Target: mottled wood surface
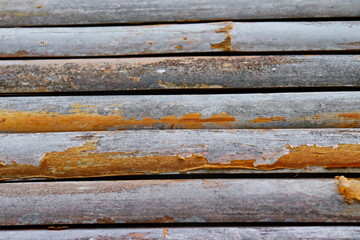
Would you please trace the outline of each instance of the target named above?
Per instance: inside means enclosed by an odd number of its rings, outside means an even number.
[[[352,204],[346,203],[339,192],[336,179],[236,179],[200,180],[143,180],[133,181],[49,182],[27,183],[2,183],[0,190],[1,203],[0,208],[0,224],[4,226],[13,225],[87,224],[132,223],[140,223],[219,222],[340,222],[360,222],[360,203],[356,202]]]
[[[99,59],[29,60],[0,61],[0,92],[5,93],[54,92],[99,91],[132,90],[199,89],[242,88],[266,88],[311,87],[360,87],[360,55],[290,55],[284,56],[202,57],[179,57]]]
[[[243,89],[281,88],[360,87],[360,57],[354,54],[360,51],[360,24],[356,19],[360,17],[360,3],[356,0],[300,0],[288,2],[281,0],[215,0],[183,1],[105,0],[101,2],[82,0],[0,0],[0,92],[3,96],[0,103],[0,239],[255,239],[357,239],[360,231],[358,226],[298,227],[279,227],[287,222],[357,224],[360,220],[360,181],[344,177],[296,179],[281,178],[160,180],[136,180],[94,181],[96,177],[112,177],[141,175],[213,173],[228,174],[301,173],[337,174],[358,173],[360,168],[360,91],[332,92],[206,95],[155,95],[4,97],[14,93],[44,93],[85,92],[214,88]],[[263,222],[278,224],[271,227],[220,227]],[[124,228],[127,223],[138,224],[144,228]],[[160,223],[175,223],[169,228],[161,228]],[[46,229],[59,230],[63,225],[70,230],[52,231]],[[181,229],[177,223],[190,223]],[[35,225],[44,228],[30,231]],[[151,222],[155,228],[145,228]],[[191,223],[204,223],[192,227]]]
[[[221,240],[225,239],[230,240],[251,240],[255,239],[262,240],[287,239],[298,240],[311,240],[315,239],[320,240],[342,240],[357,239],[360,234],[360,227],[345,226],[325,227],[212,227],[176,228],[172,227],[156,228],[130,228],[126,229],[122,228],[114,229],[66,229],[61,231],[43,230],[28,230],[18,231],[12,230],[0,231],[0,239],[5,240],[11,239],[14,240],[46,240],[50,239],[55,240],[76,240],[83,239],[102,240],[117,239],[140,240],[160,239],[183,240]]]
[[[52,132],[113,130],[136,129],[194,129],[205,128],[209,129],[220,128],[319,128],[338,127],[347,128],[351,127],[356,128],[360,126],[360,92],[328,92],[294,93],[254,94],[196,95],[139,95],[103,96],[10,97],[3,98],[0,104],[0,131],[4,133],[9,132]]]
[[[114,0],[95,1],[79,0],[75,1],[65,0],[13,0],[9,1],[5,0],[0,0],[1,9],[0,12],[0,26],[21,26],[44,25],[97,24],[135,23],[148,22],[195,21],[208,21],[224,19],[231,20],[256,19],[280,19],[303,18],[315,18],[360,17],[360,3],[356,0],[306,0],[297,1],[275,0],[225,0],[221,1],[211,0],[200,0],[196,1],[186,0],[181,1],[167,0],[122,0],[121,2]]]
[[[360,162],[360,131],[356,129],[312,129],[300,130],[292,129],[288,130],[167,130],[107,132],[20,134],[0,134],[0,179],[53,178],[69,178],[132,175],[195,173],[233,173],[316,172],[323,173],[336,172],[340,173],[349,172],[359,172]]]
[[[244,23],[238,22],[226,22],[191,24],[180,24],[108,27],[38,28],[0,28],[0,57],[12,58],[25,57],[60,57],[83,56],[110,56],[156,54],[200,53],[211,52],[270,52],[293,51],[337,51],[360,50],[360,23],[355,21],[346,22],[248,22]]]

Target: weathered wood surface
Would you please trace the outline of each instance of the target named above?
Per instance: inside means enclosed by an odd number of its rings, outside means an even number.
[[[329,127],[356,128],[360,126],[360,92],[328,92],[294,93],[206,95],[143,95],[103,96],[73,96],[41,97],[5,97],[0,103],[0,131],[4,133],[17,132],[46,132],[69,131],[88,131],[138,129],[170,129],[229,128],[233,129],[240,128],[324,128]]]
[[[349,22],[250,22],[245,23],[221,22],[215,23],[159,25],[108,27],[47,28],[0,28],[0,57],[14,58],[19,57],[60,57],[83,56],[114,56],[127,55],[193,53],[216,52],[268,52],[291,51],[331,51],[360,50],[360,23],[355,21]]]
[[[331,227],[324,226],[320,227],[211,227],[177,228],[173,227],[155,228],[144,228],[92,229],[66,229],[61,231],[43,230],[8,230],[0,231],[0,240],[16,239],[23,240],[68,240],[91,239],[97,240],[116,239],[142,240],[159,239],[186,240],[221,240],[225,239],[230,240],[251,240],[255,239],[262,240],[287,239],[294,239],[338,240],[342,240],[357,239],[360,235],[360,228],[352,226],[335,226]]]
[[[346,203],[339,192],[336,179],[221,179],[219,180],[159,180],[63,182],[13,183],[1,183],[0,194],[1,199],[0,212],[0,224],[4,226],[14,225],[86,224],[133,223],[221,222],[360,222],[360,203],[356,201],[352,204]]]
[[[349,172],[360,172],[360,130],[354,129],[316,129],[308,130],[292,129],[288,130],[154,130],[111,132],[12,134],[0,134],[0,180],[36,178],[66,178],[97,177],[131,175],[199,173],[232,173],[315,172],[322,173],[336,172],[340,173]]]
[[[72,1],[68,0],[54,0],[50,1],[36,0],[0,0],[1,11],[0,14],[0,26],[17,26],[50,25],[93,24],[139,23],[146,22],[199,21],[206,21],[226,19],[228,20],[261,19],[316,18],[356,17],[360,17],[360,3],[356,0],[318,0],[296,1],[274,0],[226,0],[222,1],[210,0],[200,0],[196,1],[186,0],[181,1],[167,0],[124,0],[120,2],[115,0],[106,0],[98,2],[83,0]]]
[[[354,55],[311,55],[307,56],[295,55],[291,56],[253,56],[231,57],[177,57],[109,59],[77,59],[55,60],[0,61],[0,93],[54,92],[135,90],[164,89],[174,89],[227,88],[276,88],[299,87],[360,87],[360,56]]]

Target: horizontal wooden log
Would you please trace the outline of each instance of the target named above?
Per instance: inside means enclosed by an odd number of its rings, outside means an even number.
[[[158,54],[221,52],[270,52],[293,51],[331,51],[360,50],[360,22],[255,22],[239,23],[227,22],[192,24],[155,25],[137,26],[102,27],[52,28],[0,28],[0,57],[12,58],[21,57],[47,57],[108,56]]]
[[[336,179],[222,179],[217,180],[153,180],[119,181],[63,182],[13,183],[2,184],[0,191],[1,202],[0,209],[0,224],[4,226],[15,225],[87,224],[132,223],[140,223],[223,222],[360,222],[359,201],[352,204],[346,203],[339,192]]]
[[[20,134],[0,134],[0,180],[38,178],[81,178],[132,175],[195,173],[271,173],[275,172],[290,173],[316,172],[320,173],[339,172],[360,172],[360,130],[352,129],[327,129],[297,130],[288,130],[167,130],[156,130],[109,132]]]
[[[54,0],[50,1],[36,0],[11,0],[13,1],[0,0],[1,11],[0,14],[0,26],[18,26],[51,25],[90,24],[102,24],[152,22],[187,21],[207,21],[223,19],[233,20],[254,19],[277,19],[300,18],[316,18],[359,17],[360,5],[357,0],[318,0],[296,1],[274,0],[226,0],[222,1],[210,0],[199,0],[195,2],[190,0],[177,1],[169,0],[124,0],[120,2],[115,0],[105,0],[100,3],[91,1],[79,0],[75,2],[68,0]]]
[[[136,90],[163,89],[174,89],[227,88],[276,88],[299,87],[360,87],[359,77],[360,73],[360,57],[355,55],[313,55],[311,56],[253,56],[231,57],[178,57],[109,59],[80,59],[54,60],[0,61],[0,93],[54,92]]]
[[[360,228],[352,226],[337,226],[331,227],[323,226],[321,227],[211,227],[177,228],[173,227],[155,228],[121,228],[115,229],[111,228],[105,229],[66,229],[62,231],[42,230],[5,230],[1,231],[0,239],[25,240],[46,240],[50,239],[55,240],[101,239],[161,239],[184,240],[191,240],[195,239],[200,240],[219,240],[223,239],[234,240],[242,239],[246,240],[255,239],[262,240],[285,239],[311,239],[341,240],[356,239],[360,234]]]
[[[16,97],[5,97],[0,103],[0,131],[6,133],[17,132],[97,131],[106,130],[141,129],[173,129],[228,128],[232,129],[241,128],[323,128],[330,127],[355,128],[360,127],[360,92],[321,92],[299,93],[249,94],[206,95],[152,95],[98,96]]]

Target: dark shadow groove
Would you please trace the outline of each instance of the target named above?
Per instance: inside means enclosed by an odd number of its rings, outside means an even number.
[[[37,25],[23,25],[5,26],[0,27],[2,28],[53,28],[76,27],[105,27],[128,26],[136,26],[159,25],[170,25],[175,24],[177,25],[207,23],[230,22],[326,22],[333,21],[331,22],[348,21],[360,21],[360,16],[356,17],[351,17],[343,16],[341,17],[329,17],[295,18],[283,18],[263,19],[259,18],[249,19],[216,19],[194,20],[182,20],[160,21],[137,22],[123,23],[125,22],[113,23],[100,23],[78,24],[71,24]]]
[[[191,223],[137,223],[129,224],[125,223],[117,224],[62,224],[40,225],[13,226],[0,226],[0,231],[5,230],[39,230],[54,229],[58,228],[59,230],[64,229],[65,232],[67,228],[68,229],[103,229],[101,228],[113,229],[120,228],[118,229],[127,228],[168,228],[183,228],[188,227],[192,228],[201,227],[316,227],[323,226],[321,227],[349,226],[360,226],[360,223],[348,222],[335,223],[333,222],[320,222],[322,223],[314,222],[239,222],[224,222],[216,223],[218,222],[199,223],[193,222]]]
[[[247,94],[270,93],[291,93],[314,92],[330,92],[353,91],[360,91],[360,86],[356,87],[346,87],[341,86],[337,87],[298,87],[268,88],[253,88],[243,89],[225,88],[193,89],[165,89],[143,90],[110,91],[94,91],[72,92],[39,92],[17,93],[0,93],[0,97],[22,97],[51,96],[103,96],[110,95],[108,96],[119,95],[193,95],[216,94]]]
[[[137,175],[119,176],[101,177],[79,178],[55,179],[47,179],[43,178],[39,179],[34,178],[32,179],[24,179],[1,181],[0,182],[7,184],[23,182],[59,182],[82,181],[107,181],[144,180],[168,180],[187,179],[191,180],[212,179],[295,179],[334,178],[337,176],[344,175],[349,178],[360,178],[360,173],[353,173],[343,172],[340,171],[336,173],[242,173],[236,174],[212,173],[214,174],[209,173],[199,174],[200,173],[190,174],[171,174]]]
[[[149,58],[172,57],[216,57],[221,56],[225,57],[238,56],[266,56],[289,55],[347,55],[360,54],[360,50],[348,49],[350,50],[319,50],[283,51],[260,51],[262,52],[254,51],[238,52],[234,51],[224,52],[203,52],[167,53],[141,54],[115,55],[87,56],[89,55],[81,56],[33,56],[11,57],[0,57],[0,61],[9,60],[49,60],[72,59],[87,59],[120,58]]]

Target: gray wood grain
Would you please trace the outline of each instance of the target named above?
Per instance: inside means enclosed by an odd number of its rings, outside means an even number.
[[[288,130],[157,130],[110,132],[91,132],[19,134],[0,134],[0,180],[47,178],[58,179],[65,178],[98,177],[132,175],[172,174],[213,173],[302,173],[306,172],[329,173],[359,172],[360,162],[360,130],[354,129],[292,129]]]
[[[227,179],[215,180],[160,180],[63,182],[13,183],[5,183],[1,185],[0,194],[2,201],[0,208],[0,224],[4,226],[15,225],[28,225],[126,223],[140,223],[219,222],[348,222],[359,222],[360,218],[359,203],[348,204],[343,200],[343,196],[338,192],[337,179]]]
[[[211,0],[200,0],[196,1],[186,0],[181,1],[167,0],[124,0],[120,2],[115,0],[106,0],[98,2],[83,0],[72,1],[68,0],[15,0],[9,1],[5,0],[1,0],[0,3],[1,8],[0,13],[0,26],[66,25],[77,24],[103,24],[157,22],[186,21],[207,21],[224,19],[231,20],[256,19],[280,19],[303,18],[315,18],[360,17],[360,3],[356,0],[318,0],[296,1],[274,0],[225,0],[221,1]]]
[[[138,95],[108,96],[73,96],[41,97],[5,97],[0,103],[0,132],[47,132],[80,131],[119,130],[130,129],[194,129],[205,128],[209,129],[220,128],[323,128],[333,127],[355,128],[360,126],[359,116],[360,112],[360,92],[354,91],[352,92],[327,92],[293,93],[253,94],[185,95]]]
[[[255,56],[233,57],[165,57],[153,58],[83,59],[50,60],[0,61],[0,93],[56,92],[99,91],[169,89],[200,89],[209,88],[213,89],[228,88],[277,88],[300,87],[360,87],[360,56],[354,55],[312,55],[306,56],[296,55],[294,56]]]
[[[5,240],[11,239],[14,240],[46,240],[50,239],[55,240],[67,240],[90,239],[98,240],[115,239],[129,239],[133,240],[138,239],[159,239],[182,240],[220,240],[224,239],[233,240],[250,240],[254,239],[263,240],[283,239],[304,240],[343,240],[356,239],[360,236],[360,231],[359,227],[347,226],[335,226],[331,227],[324,226],[320,227],[210,227],[178,228],[174,227],[164,228],[134,228],[102,229],[66,229],[61,231],[41,230],[9,230],[1,231],[0,239]]]
[[[50,57],[93,56],[110,56],[156,54],[198,53],[213,52],[270,52],[293,51],[333,51],[360,50],[360,23],[353,21],[347,22],[255,22],[239,23],[227,22],[192,24],[153,25],[139,26],[63,28],[0,28],[0,57],[14,58],[19,57]]]

